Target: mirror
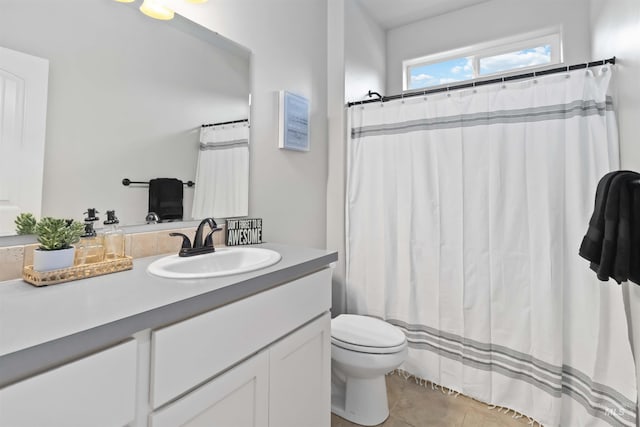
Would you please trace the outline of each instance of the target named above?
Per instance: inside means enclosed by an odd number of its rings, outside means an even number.
[[[129,5],[109,0],[0,0],[0,43],[2,47],[49,60],[42,210],[37,216],[53,216],[81,220],[87,208],[93,207],[101,211],[101,221],[107,210],[115,209],[122,225],[144,223],[148,210],[148,185],[123,185],[124,178],[145,183],[156,178],[176,178],[186,182],[197,181],[193,187],[184,186],[183,219],[190,220],[194,193],[198,185],[196,174],[201,125],[248,119],[250,92],[250,52],[245,48],[178,15],[171,21],[157,21],[139,13],[136,3]],[[243,216],[248,212],[233,212],[230,216]]]

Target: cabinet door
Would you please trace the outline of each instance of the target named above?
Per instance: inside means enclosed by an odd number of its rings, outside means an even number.
[[[123,426],[134,420],[135,411],[137,347],[135,341],[132,340],[11,385],[0,390],[0,426],[23,427],[48,427]]]
[[[155,412],[151,417],[151,427],[207,427],[211,426],[228,427],[259,427],[268,425],[268,391],[269,361],[268,352],[264,351],[247,360],[180,399]]]
[[[330,314],[325,314],[279,341],[270,348],[269,425],[275,427],[326,427],[330,425],[330,365],[331,361],[330,344]]]

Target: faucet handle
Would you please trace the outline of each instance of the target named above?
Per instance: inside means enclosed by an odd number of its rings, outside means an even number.
[[[183,238],[183,240],[181,248],[184,249],[191,249],[192,247],[190,239],[186,235],[182,233],[173,232],[169,234],[169,235],[173,237],[177,237],[179,236]]]
[[[220,227],[215,227],[208,233],[205,239],[204,244],[205,247],[210,246],[208,247],[213,247],[213,234],[217,231],[219,231],[223,229]]]

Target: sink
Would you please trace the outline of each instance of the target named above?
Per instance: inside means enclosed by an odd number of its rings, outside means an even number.
[[[277,252],[269,249],[249,247],[236,247],[232,248],[221,248],[211,253],[187,257],[180,257],[176,255],[167,256],[155,261],[148,266],[147,270],[150,274],[165,278],[182,279],[192,279],[218,277],[244,273],[268,267],[280,261],[281,255]]]

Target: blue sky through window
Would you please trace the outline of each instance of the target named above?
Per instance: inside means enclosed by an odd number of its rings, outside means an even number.
[[[409,68],[409,80],[408,89],[417,89],[474,79],[472,57],[465,57],[431,64],[414,66]],[[480,76],[527,67],[547,64],[551,62],[551,44],[493,56],[480,57],[478,75]]]
[[[529,49],[525,49],[518,51],[494,56],[486,57],[480,59],[480,75],[485,75],[525,67],[547,64],[551,62],[551,45],[547,45]]]
[[[467,80],[473,78],[472,62],[470,58],[459,58],[457,59],[410,68],[410,76],[409,89],[416,89]]]

